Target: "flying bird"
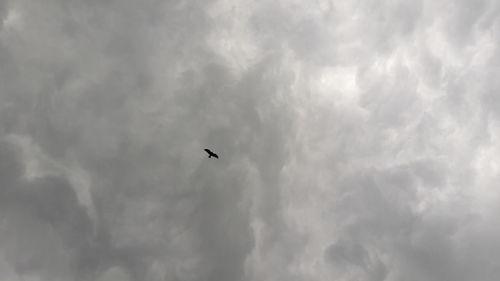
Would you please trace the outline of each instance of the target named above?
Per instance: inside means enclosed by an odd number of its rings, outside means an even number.
[[[209,158],[214,157],[218,159],[219,158],[218,155],[208,149],[205,149],[203,150],[209,154],[208,157]]]

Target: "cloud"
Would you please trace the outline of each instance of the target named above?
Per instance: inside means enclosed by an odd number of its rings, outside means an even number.
[[[499,140],[498,89],[498,4],[494,1],[467,2],[435,1],[318,1],[314,2],[290,1],[60,1],[35,2],[12,0],[0,2],[0,241],[0,272],[10,280],[398,280],[493,280],[498,274],[498,214]],[[222,156],[218,160],[206,159],[205,146]]]

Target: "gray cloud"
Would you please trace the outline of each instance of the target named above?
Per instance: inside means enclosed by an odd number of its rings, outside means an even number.
[[[498,180],[498,66],[498,3],[494,1],[361,1],[353,4],[343,1],[190,1],[48,1],[0,0],[0,274],[10,280],[244,280],[494,280],[499,273]],[[208,160],[202,151],[207,146],[222,157]]]

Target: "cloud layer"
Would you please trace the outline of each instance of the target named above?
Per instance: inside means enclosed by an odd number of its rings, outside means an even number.
[[[437,280],[495,280],[500,273],[500,194],[497,189],[500,176],[500,114],[499,53],[500,4],[496,1],[294,1],[162,1],[0,0],[0,274],[3,280],[195,281],[318,280]],[[208,146],[221,156],[220,160],[207,159],[202,150]]]

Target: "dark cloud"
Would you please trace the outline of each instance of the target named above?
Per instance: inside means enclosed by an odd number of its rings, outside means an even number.
[[[291,280],[494,280],[498,273],[498,176],[498,69],[498,4],[494,1],[360,1],[351,3],[343,1],[156,1],[0,1],[0,274],[10,280]],[[221,159],[206,159],[206,146],[216,152]]]

